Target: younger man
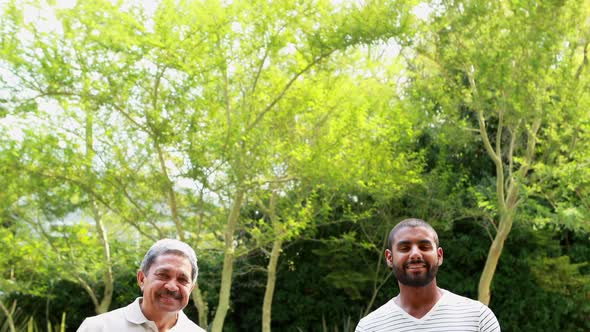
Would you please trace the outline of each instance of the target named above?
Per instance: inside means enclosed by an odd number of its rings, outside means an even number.
[[[436,278],[437,272],[443,261],[443,250],[439,245],[438,236],[435,230],[425,221],[418,219],[407,219],[402,221],[391,230],[385,255],[387,264],[391,268],[398,281],[400,293],[388,302],[362,319],[356,327],[356,332],[384,332],[388,331],[413,332],[419,331],[494,332],[501,332],[498,322],[492,311],[482,303],[465,297],[454,294],[449,291],[437,287]]]

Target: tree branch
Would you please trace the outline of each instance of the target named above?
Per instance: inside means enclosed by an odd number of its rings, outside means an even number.
[[[304,68],[295,74],[283,88],[276,98],[269,104],[265,108],[262,112],[258,114],[254,121],[246,128],[246,133],[253,129],[263,118],[282,98],[286,93],[293,83],[302,75],[310,69],[315,65],[324,59],[330,56],[335,50],[328,51],[330,52],[322,54],[316,58],[311,62]]]
[[[8,326],[9,326],[11,332],[16,332],[16,330],[11,312],[8,311],[8,310],[0,299],[0,309],[5,315],[8,322]]]

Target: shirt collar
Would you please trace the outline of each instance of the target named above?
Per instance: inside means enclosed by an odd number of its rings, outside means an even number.
[[[144,315],[142,311],[141,312],[140,302],[142,299],[142,297],[138,297],[134,302],[125,307],[125,317],[129,322],[140,325],[144,323],[149,321]]]
[[[134,324],[140,325],[146,323],[150,323],[155,325],[155,323],[146,318],[142,312],[140,302],[142,301],[142,297],[138,297],[134,302],[125,307],[125,318],[130,322]],[[184,326],[189,319],[181,309],[178,313],[178,319],[173,329],[178,326]]]

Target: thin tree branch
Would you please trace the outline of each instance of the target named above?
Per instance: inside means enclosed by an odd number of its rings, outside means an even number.
[[[294,82],[302,75],[310,69],[315,65],[324,59],[330,56],[335,50],[332,50],[328,52],[321,55],[316,58],[305,67],[294,75],[284,87],[275,99],[269,104],[265,108],[262,112],[258,114],[254,121],[247,127],[246,132],[247,133],[254,128],[273,107],[279,102],[289,89]]]

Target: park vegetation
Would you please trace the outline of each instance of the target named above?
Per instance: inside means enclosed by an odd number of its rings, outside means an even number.
[[[397,284],[382,260],[388,232],[401,219],[418,216],[436,227],[446,256],[438,277],[440,286],[490,305],[505,331],[590,331],[590,69],[588,54],[590,39],[590,0],[322,1],[112,0],[73,1],[9,0],[0,6],[0,331],[75,331],[84,318],[124,306],[140,295],[134,276],[145,250],[158,238],[179,238],[194,247],[199,258],[199,279],[185,313],[209,331],[353,331],[358,320],[397,293]]]

